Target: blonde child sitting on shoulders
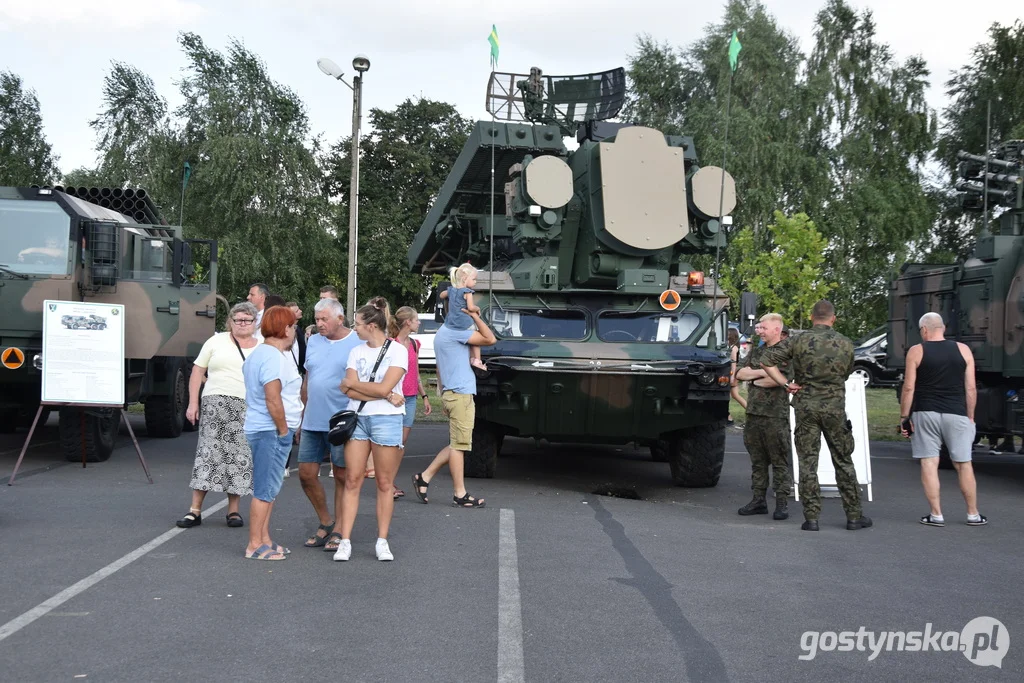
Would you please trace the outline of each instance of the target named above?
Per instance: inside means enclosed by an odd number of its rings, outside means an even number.
[[[449,300],[449,309],[444,325],[454,330],[466,330],[473,327],[473,323],[469,315],[462,309],[479,314],[481,309],[473,303],[474,290],[477,280],[477,269],[469,263],[465,263],[460,266],[451,268],[449,272],[449,278],[452,284],[447,290],[440,293],[440,298]],[[482,362],[480,347],[476,346],[470,346],[471,356],[470,364],[478,369],[487,370],[486,365]]]

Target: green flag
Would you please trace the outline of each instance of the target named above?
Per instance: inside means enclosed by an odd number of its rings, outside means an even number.
[[[731,70],[735,73],[737,66],[738,57],[742,47],[738,39],[737,33],[734,29],[729,46],[729,59]]]
[[[488,40],[490,47],[490,57],[492,69],[496,68],[499,54],[499,41],[496,26],[492,24],[492,29],[489,35]]]
[[[183,184],[182,191],[184,192],[191,175],[192,170],[189,162],[187,160],[184,164]]]

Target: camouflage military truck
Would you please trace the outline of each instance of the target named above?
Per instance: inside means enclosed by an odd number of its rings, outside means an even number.
[[[0,193],[0,352],[5,360],[20,356],[24,361],[0,367],[0,431],[9,432],[30,422],[40,403],[42,355],[42,308],[44,299],[124,304],[127,321],[125,336],[126,401],[144,402],[147,429],[151,436],[174,437],[192,426],[183,418],[187,403],[187,382],[193,359],[214,329],[216,310],[216,243],[182,238],[182,228],[165,225],[144,190],[100,188],[1,188]],[[107,460],[113,448],[120,417],[114,409],[59,407],[59,438],[67,459]],[[107,321],[101,316],[62,316],[62,325],[71,329],[104,329]]]
[[[918,321],[925,312],[938,312],[946,323],[947,337],[965,343],[973,350],[978,394],[976,420],[978,434],[1024,435],[1024,333],[1024,140],[1001,143],[989,158],[959,151],[959,180],[956,186],[964,211],[997,214],[997,235],[986,224],[969,259],[952,265],[906,264],[890,288],[887,340],[889,368],[904,369],[906,350],[920,342]]]
[[[623,103],[625,77],[623,69],[582,76],[549,77],[534,68],[529,75],[494,73],[489,83],[488,106],[497,120],[477,122],[409,250],[409,268],[425,274],[447,272],[448,267],[468,261],[480,267],[476,299],[499,341],[483,351],[488,371],[479,377],[473,449],[466,459],[466,475],[492,477],[505,435],[542,438],[551,442],[638,443],[649,447],[656,459],[669,462],[672,478],[677,485],[700,487],[717,485],[724,457],[729,365],[725,351],[727,299],[687,259],[725,244],[718,217],[730,213],[736,201],[733,179],[715,166],[700,167],[692,138],[666,135],[650,128],[609,123]],[[575,133],[579,148],[569,152],[562,138]],[[497,182],[492,192],[492,158]],[[719,207],[724,176],[724,204]]]

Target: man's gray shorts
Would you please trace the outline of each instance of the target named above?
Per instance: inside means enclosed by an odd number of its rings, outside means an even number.
[[[975,432],[975,424],[965,416],[926,411],[912,413],[911,419],[913,424],[914,432],[911,438],[912,452],[914,458],[922,458],[939,457],[941,444],[945,443],[949,452],[951,460],[955,462],[971,462]]]

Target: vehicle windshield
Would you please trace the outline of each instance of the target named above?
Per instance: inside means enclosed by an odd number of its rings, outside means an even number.
[[[604,312],[598,317],[597,326],[598,337],[604,342],[685,342],[701,324],[701,317],[693,313],[660,313]]]
[[[581,340],[586,338],[588,333],[586,316],[583,311],[571,309],[556,310],[540,309],[496,309],[488,309],[488,319],[496,335],[503,338],[548,338],[570,340]]]
[[[27,275],[67,275],[72,247],[70,241],[70,217],[55,202],[0,199],[0,264],[11,271]]]

